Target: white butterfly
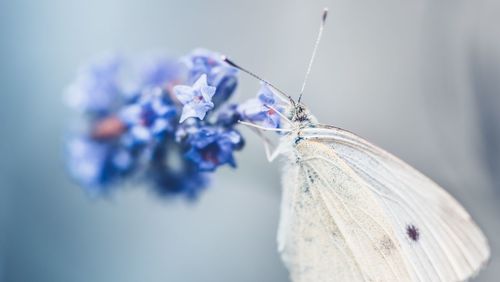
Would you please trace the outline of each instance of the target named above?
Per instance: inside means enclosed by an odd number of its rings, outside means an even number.
[[[319,124],[302,103],[296,102],[271,85],[289,104],[285,115],[280,114],[287,123],[282,129],[264,128],[258,125],[241,122],[259,129],[285,132],[274,154],[265,146],[270,160],[281,154],[287,159],[283,172],[281,219],[278,234],[278,248],[293,281],[319,282],[324,281],[462,281],[473,277],[485,264],[490,254],[486,238],[462,206],[437,184],[410,166],[391,154],[350,132],[331,126]],[[313,58],[323,29],[322,24],[313,54]],[[244,71],[248,72],[226,58],[226,62]],[[311,59],[306,78],[312,63]]]

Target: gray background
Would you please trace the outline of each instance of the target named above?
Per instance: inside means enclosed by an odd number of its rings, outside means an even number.
[[[280,201],[279,163],[267,164],[259,139],[246,130],[247,148],[237,156],[240,167],[236,170],[224,169],[218,172],[213,185],[196,204],[160,200],[142,187],[126,187],[109,199],[91,200],[67,178],[63,165],[62,138],[74,114],[62,104],[61,92],[74,77],[79,64],[104,51],[119,50],[131,55],[161,49],[173,55],[180,55],[200,46],[227,53],[241,64],[263,76],[293,95],[298,92],[316,34],[321,8],[328,6],[331,12],[304,100],[321,121],[351,130],[389,150],[439,182],[461,201],[484,229],[490,240],[493,256],[489,267],[478,277],[477,281],[495,281],[500,274],[500,244],[496,237],[500,230],[499,183],[500,97],[500,4],[496,1],[325,1],[152,1],[95,0],[81,1],[54,0],[36,1],[20,0],[0,2],[0,281],[287,281],[287,274],[274,249]],[[237,98],[242,100],[253,96],[259,84],[243,75]]]

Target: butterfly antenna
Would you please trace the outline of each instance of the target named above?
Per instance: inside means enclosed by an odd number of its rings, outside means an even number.
[[[314,61],[319,44],[321,40],[324,27],[328,13],[328,8],[325,8],[322,15],[321,22],[317,38],[314,47],[305,76],[300,93],[298,100],[298,102],[300,102],[303,95],[308,78],[311,71],[312,65]]]
[[[227,56],[223,55],[221,59],[225,62],[231,66],[244,72],[260,81],[264,82],[265,83],[274,89],[281,95],[284,100],[288,100],[293,106],[295,103],[293,99],[283,91],[278,88],[266,80],[260,77],[254,73],[238,65],[228,58]]]

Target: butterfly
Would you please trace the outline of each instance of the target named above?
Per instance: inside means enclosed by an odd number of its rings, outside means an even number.
[[[277,88],[225,57],[226,62],[272,86],[276,94],[289,103],[283,113],[271,108],[281,115],[284,122],[283,128],[265,128],[254,123],[241,122],[256,129],[278,131],[282,133],[279,144],[272,154],[266,145],[269,160],[283,155],[286,163],[283,170],[281,216],[278,233],[278,249],[293,281],[319,282],[324,281],[462,281],[473,277],[486,263],[490,255],[487,239],[468,213],[453,197],[437,184],[398,158],[358,136],[350,132],[333,126],[320,124],[300,100],[321,36],[327,13],[325,9],[320,30],[299,99],[295,101]]]

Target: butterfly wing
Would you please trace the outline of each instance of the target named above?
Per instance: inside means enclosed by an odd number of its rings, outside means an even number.
[[[406,281],[410,280],[399,242],[389,220],[380,204],[361,178],[357,175],[326,145],[312,141],[302,141],[295,147],[297,160],[285,169],[284,182],[283,219],[279,233],[279,244],[284,261],[290,271],[293,281]]]
[[[278,248],[284,262],[290,272],[291,280],[296,282],[303,281],[331,281],[335,279],[339,281],[363,281],[361,269],[327,208],[315,189],[311,186],[303,168],[293,165],[289,165],[284,169],[283,182],[283,194],[280,225],[278,232]]]
[[[349,132],[330,126],[319,126],[302,130],[304,141],[296,147],[300,160],[297,161],[297,187],[309,187],[309,191],[317,197],[311,201],[324,206],[323,212],[317,214],[320,218],[328,217],[344,237],[347,248],[364,278],[388,281],[381,275],[392,273],[391,279],[404,274],[399,268],[404,268],[413,281],[458,281],[465,280],[476,274],[489,258],[489,249],[486,238],[462,206],[437,184],[397,158],[355,135]],[[391,255],[401,260],[399,265],[384,253],[383,235],[388,237],[394,245]],[[288,256],[286,248],[302,248],[292,246],[295,239],[290,240],[281,235],[284,258]],[[363,250],[357,250],[357,245],[372,252],[376,259],[367,259],[363,261]],[[384,270],[381,274],[366,268],[374,263]],[[283,207],[284,214],[290,216],[297,207]],[[297,198],[306,196],[296,192],[293,206],[301,205]],[[327,231],[323,230],[322,240],[327,240],[326,235]],[[301,234],[303,227],[292,231]],[[343,259],[344,255],[337,254],[334,258]],[[363,228],[368,235],[359,234]],[[289,237],[299,237],[304,235],[289,235]],[[296,217],[304,216],[296,213]],[[370,244],[369,237],[373,237]]]

